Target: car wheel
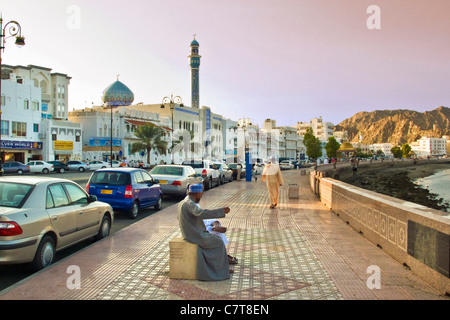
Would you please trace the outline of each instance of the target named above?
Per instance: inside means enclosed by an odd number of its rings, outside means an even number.
[[[44,174],[48,174],[49,172],[50,171],[46,168],[44,168],[42,172]]]
[[[134,219],[138,216],[139,212],[139,206],[138,201],[134,201],[132,205],[131,210],[129,212],[129,217],[132,219]]]
[[[19,169],[17,172],[17,174],[22,175],[23,174],[23,170]]]
[[[102,220],[98,233],[95,238],[96,240],[100,240],[109,236],[110,235],[111,225],[111,220],[109,216],[105,215]]]
[[[58,171],[61,173],[64,173],[65,172],[64,168],[62,168]]]
[[[208,189],[211,189],[213,185],[212,180],[210,177],[208,184]]]
[[[157,210],[161,210],[162,208],[162,196],[160,196],[158,200],[156,205],[153,207]]]
[[[80,172],[84,172],[85,170],[85,168],[83,167],[79,167],[78,171]]]
[[[33,266],[38,270],[42,269],[48,266],[53,262],[55,255],[55,244],[53,238],[49,236],[44,236],[44,237],[41,241],[38,248],[33,261]]]

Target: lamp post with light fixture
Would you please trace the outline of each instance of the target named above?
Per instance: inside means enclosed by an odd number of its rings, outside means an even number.
[[[252,174],[252,170],[250,160],[249,143],[247,139],[247,133],[248,127],[252,125],[251,120],[248,118],[242,118],[238,120],[237,126],[243,128],[244,130],[244,135],[245,153],[246,173],[246,181],[251,181]]]
[[[1,54],[5,48],[5,43],[7,38],[14,37],[16,38],[15,44],[19,47],[25,46],[25,39],[21,33],[21,27],[19,23],[13,20],[6,23],[3,28],[3,19],[0,13],[0,99],[2,100],[1,90],[2,68],[1,69],[2,63],[2,59]],[[2,142],[1,138],[2,132],[2,119],[1,121],[3,101],[0,101],[0,175],[3,170],[2,169],[3,160],[2,147]],[[7,32],[10,34],[7,36]]]
[[[174,145],[173,144],[174,124],[174,114],[175,104],[183,105],[182,103],[182,99],[179,95],[174,97],[172,93],[170,97],[167,97],[169,96],[164,97],[162,101],[161,108],[165,108],[165,104],[169,104],[170,109],[172,112],[171,122],[172,122],[171,144],[171,161],[173,165],[174,163],[174,158],[173,149]]]

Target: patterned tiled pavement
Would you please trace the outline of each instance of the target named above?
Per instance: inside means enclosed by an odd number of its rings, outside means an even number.
[[[233,266],[234,272],[228,280],[216,282],[169,279],[169,240],[180,235],[176,213],[176,205],[166,208],[67,258],[7,289],[0,293],[0,300],[193,300],[409,300],[449,300],[444,296],[440,295],[431,287],[367,240],[320,203],[309,187],[307,175],[301,175],[299,170],[283,171],[286,184],[281,189],[279,209],[270,209],[265,185],[259,180],[255,182],[235,181],[206,192],[201,202],[202,208],[231,207],[231,212],[220,222],[228,227],[227,236],[229,240],[228,252],[239,259],[239,263]],[[367,280],[373,274],[366,269],[374,265],[381,269],[381,289],[368,289]],[[288,199],[288,185],[293,183],[299,184],[300,194],[298,199]],[[80,288],[72,288],[75,284],[73,266],[80,268]]]

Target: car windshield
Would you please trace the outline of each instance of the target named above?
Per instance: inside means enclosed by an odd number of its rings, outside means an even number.
[[[182,176],[183,174],[183,168],[179,167],[172,167],[168,166],[170,167],[156,167],[151,170],[150,174],[159,175],[165,175]]]
[[[20,208],[22,205],[24,200],[32,190],[33,186],[25,184],[9,182],[0,182],[0,206],[9,207]]]
[[[237,164],[228,164],[228,167],[232,169],[236,169],[237,168]]]
[[[131,183],[130,174],[128,173],[123,172],[103,171],[96,171],[92,176],[90,180],[90,184],[113,185],[130,185]]]
[[[188,165],[192,167],[193,168],[203,168],[204,166],[203,167],[203,162],[201,161],[190,161],[182,163],[186,165]]]

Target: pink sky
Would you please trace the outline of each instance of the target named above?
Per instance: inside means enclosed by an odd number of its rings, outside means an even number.
[[[195,33],[200,44],[200,104],[210,106],[214,112],[235,120],[241,117],[248,117],[261,126],[266,118],[276,119],[278,125],[295,125],[297,121],[307,121],[316,116],[336,124],[358,112],[380,109],[406,109],[424,111],[450,105],[449,77],[450,73],[450,1],[446,0],[245,0],[152,0],[148,1],[62,0],[58,1],[42,0],[33,1],[15,0],[2,4],[1,11],[5,21],[19,20],[26,39],[26,46],[17,50],[11,38],[2,56],[3,63],[11,65],[37,65],[52,68],[54,72],[65,73],[72,77],[69,93],[70,110],[101,104],[102,91],[119,77],[135,93],[135,103],[160,103],[163,97],[171,94],[180,95],[186,105],[190,106],[190,72],[188,63],[189,45]],[[381,10],[381,30],[368,30],[366,22],[370,15],[366,11],[370,5],[378,5]]]

